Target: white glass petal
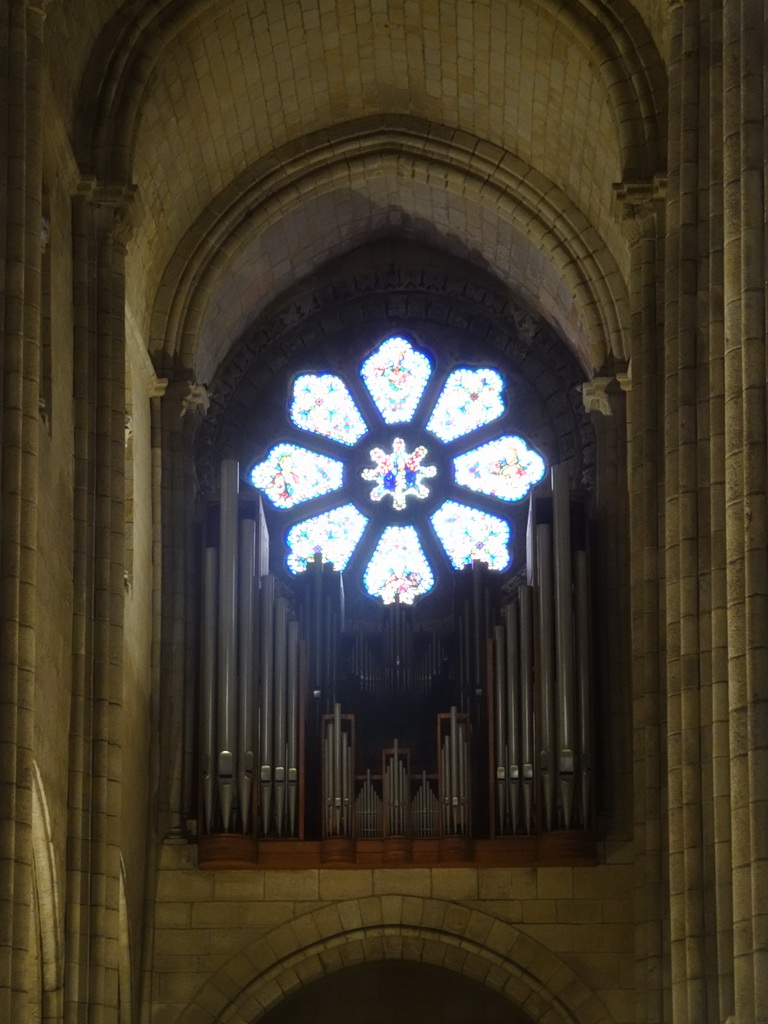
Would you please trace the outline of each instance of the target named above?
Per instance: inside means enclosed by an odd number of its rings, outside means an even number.
[[[252,471],[252,480],[255,487],[261,490],[277,508],[286,509],[315,497],[328,493],[341,487],[343,480],[343,463],[290,443],[281,443],[272,448],[264,461],[256,465]]]
[[[353,445],[366,433],[367,427],[344,382],[338,377],[330,374],[316,375],[305,374],[299,377],[294,384],[290,416],[294,424],[300,428],[317,433],[344,444]]]
[[[427,425],[428,429],[444,442],[449,442],[470,432],[499,417],[504,411],[502,399],[503,380],[497,372],[489,368],[475,370],[464,368],[452,372],[447,379]]]
[[[331,562],[336,571],[342,571],[346,566],[369,520],[350,503],[298,523],[289,529],[286,540],[290,552],[287,558],[287,565],[292,573],[303,572],[316,553],[320,553],[325,561]]]
[[[510,527],[504,520],[474,508],[452,501],[446,501],[430,518],[437,534],[454,568],[459,569],[475,560],[485,562],[492,570],[502,570],[507,568],[510,562],[508,547],[510,536]]]
[[[436,475],[436,467],[422,465],[422,461],[428,450],[423,446],[418,446],[411,452],[406,451],[404,439],[394,438],[391,451],[386,452],[377,447],[370,451],[371,460],[376,463],[376,467],[364,469],[361,473],[363,479],[374,482],[370,495],[372,501],[379,501],[388,494],[392,497],[394,510],[403,510],[406,506],[406,497],[411,496],[422,499],[429,495],[429,489],[423,481]]]
[[[397,600],[401,603],[412,604],[415,598],[431,590],[434,584],[434,576],[421,546],[415,529],[411,526],[401,527],[390,526],[385,529],[364,574],[364,585],[370,596],[381,597],[386,605]]]
[[[520,437],[505,435],[455,458],[454,462],[456,483],[505,501],[515,501],[524,497],[532,485],[541,480],[545,470],[544,462],[536,452],[529,449]]]
[[[431,373],[431,366],[427,357],[413,348],[406,339],[394,337],[385,341],[362,365],[361,376],[376,406],[387,424],[409,422],[413,416]]]

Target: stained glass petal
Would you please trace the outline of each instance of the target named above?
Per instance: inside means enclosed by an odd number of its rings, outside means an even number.
[[[280,443],[272,448],[264,461],[256,465],[252,471],[253,486],[263,491],[276,508],[289,509],[300,503],[341,488],[343,480],[343,463],[291,443]]]
[[[511,435],[506,435],[478,447],[454,459],[455,479],[458,484],[505,501],[515,501],[524,497],[532,485],[542,479],[545,469],[544,461],[536,452],[528,448],[521,438]]]
[[[510,536],[510,528],[507,522],[497,517],[474,508],[452,501],[447,501],[430,517],[434,528],[454,568],[459,569],[475,560],[485,562],[492,570],[505,570],[510,562],[508,547]]]
[[[376,406],[387,424],[410,422],[414,414],[431,372],[430,362],[424,354],[414,349],[405,338],[393,337],[383,342],[379,347],[362,365],[361,376]]]
[[[289,550],[287,565],[292,573],[303,572],[316,553],[322,554],[324,560],[332,563],[335,571],[342,571],[346,566],[369,520],[353,505],[347,504],[295,524],[288,532],[286,539]]]
[[[472,369],[462,368],[452,372],[446,380],[426,428],[446,443],[464,435],[492,421],[502,415],[504,408],[501,396],[503,381],[499,373],[491,369]]]
[[[364,585],[370,596],[381,597],[386,605],[397,600],[401,603],[412,604],[415,598],[431,590],[434,584],[434,576],[421,546],[415,529],[411,526],[400,527],[389,526],[383,532],[364,574]]]
[[[306,374],[299,377],[294,383],[290,417],[297,427],[319,434],[344,444],[353,445],[366,433],[367,427],[347,387],[339,377],[329,374],[316,375]]]

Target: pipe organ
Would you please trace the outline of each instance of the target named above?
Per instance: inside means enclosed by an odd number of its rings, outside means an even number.
[[[220,492],[208,508],[203,544],[199,723],[201,839],[241,835],[258,844],[289,842],[354,844],[441,840],[518,842],[552,833],[589,833],[593,819],[593,708],[588,527],[584,502],[569,493],[566,468],[554,467],[550,486],[538,486],[529,499],[525,564],[510,583],[477,560],[446,582],[444,602],[380,605],[346,600],[341,576],[318,554],[291,580],[269,573],[269,539],[259,497],[239,493],[238,463],[226,460],[221,467]]]

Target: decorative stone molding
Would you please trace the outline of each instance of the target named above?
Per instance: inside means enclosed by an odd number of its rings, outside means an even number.
[[[585,411],[589,413],[596,412],[606,416],[612,416],[612,410],[609,397],[606,390],[615,378],[609,377],[596,377],[580,386]]]
[[[199,385],[189,381],[188,388],[188,393],[182,400],[182,409],[180,416],[182,417],[188,413],[192,413],[197,416],[202,417],[206,415],[210,405],[210,399],[206,385]]]
[[[152,377],[147,383],[147,390],[149,398],[162,398],[166,393],[169,382],[168,378],[164,378]]]

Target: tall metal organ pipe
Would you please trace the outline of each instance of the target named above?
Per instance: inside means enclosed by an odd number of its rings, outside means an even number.
[[[217,644],[218,548],[210,546],[205,549],[203,581],[204,586],[203,605],[201,675],[201,736],[203,812],[206,832],[210,834],[213,829],[214,812],[216,740],[216,666]]]
[[[549,524],[543,523],[536,527],[536,564],[538,617],[539,695],[540,725],[539,732],[539,766],[541,774],[545,829],[550,830],[554,827],[556,774],[554,724],[554,691],[555,685],[554,668],[553,594],[552,547],[552,530]]]
[[[571,559],[570,498],[567,467],[562,464],[552,467],[554,554],[557,672],[557,740],[558,756],[557,767],[559,778],[561,803],[565,827],[570,829],[574,791],[574,673],[572,572]]]
[[[239,466],[235,460],[223,460],[220,471],[220,521],[218,657],[217,776],[220,811],[224,830],[229,831],[235,792],[237,685],[237,657],[236,634],[237,612],[237,571]]]
[[[289,831],[291,835],[296,835],[297,817],[299,769],[298,756],[299,705],[298,697],[299,687],[299,643],[298,622],[293,619],[288,624],[287,641],[288,645],[287,664],[287,689],[288,693],[287,722],[288,737],[287,742],[287,774]]]
[[[260,697],[259,725],[260,802],[262,830],[266,835],[269,831],[271,817],[273,748],[273,724],[272,717],[273,695],[273,682],[275,578],[268,573],[261,580],[259,605],[260,609],[260,643],[259,688]]]
[[[592,714],[590,681],[591,673],[591,625],[587,555],[585,550],[576,550],[575,555],[576,647],[576,672],[578,696],[579,718],[580,789],[582,824],[585,829],[589,827],[591,815],[592,755]]]
[[[528,585],[522,585],[518,592],[519,609],[520,671],[520,716],[524,826],[527,834],[533,831],[534,788],[534,705],[533,701],[534,683],[533,614],[533,588]]]
[[[238,794],[242,830],[245,834],[249,830],[254,762],[254,682],[255,595],[256,521],[245,517],[240,523],[240,541],[238,593],[238,666],[237,752]]]
[[[279,596],[275,598],[274,629],[274,735],[273,755],[274,759],[273,793],[275,822],[278,836],[282,836],[285,808],[285,802],[287,739],[286,731],[287,693],[287,603],[285,597]]]
[[[497,827],[500,834],[506,830],[507,810],[507,786],[508,738],[505,726],[505,705],[508,701],[507,685],[506,638],[507,630],[504,625],[497,625],[494,629],[494,656],[495,660],[494,685],[494,734],[497,817]]]

